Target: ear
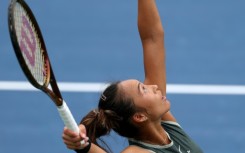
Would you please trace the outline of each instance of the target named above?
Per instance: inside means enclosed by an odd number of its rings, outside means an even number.
[[[148,119],[146,115],[145,117],[145,114],[141,113],[137,112],[139,113],[135,113],[133,116],[133,120],[138,123],[146,121]]]

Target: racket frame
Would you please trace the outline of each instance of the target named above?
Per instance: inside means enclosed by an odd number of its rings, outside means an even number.
[[[25,0],[11,0],[8,11],[8,19],[9,31],[13,47],[20,66],[24,73],[27,78],[32,85],[38,89],[39,89],[46,93],[52,100],[56,105],[60,116],[62,119],[64,123],[68,128],[76,133],[79,133],[79,129],[75,120],[68,107],[66,103],[63,99],[60,92],[53,72],[48,55],[42,35],[41,31],[37,22],[31,10],[28,5],[23,1]],[[45,68],[47,73],[44,75],[47,75],[46,80],[45,80],[43,85],[40,85],[33,76],[27,65],[23,56],[21,52],[22,52],[18,42],[18,39],[16,35],[16,31],[14,26],[15,24],[14,17],[13,19],[14,13],[14,8],[16,3],[18,3],[21,5],[28,15],[38,35],[40,42],[42,51],[44,56],[44,60],[46,64]],[[83,139],[81,142],[82,146],[86,143]],[[49,88],[49,83],[52,89],[51,91]]]

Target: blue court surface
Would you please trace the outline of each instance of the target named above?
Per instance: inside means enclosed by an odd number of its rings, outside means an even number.
[[[202,148],[207,153],[240,153],[245,152],[245,110],[245,59],[245,17],[245,0],[216,0],[196,1],[192,0],[180,1],[176,0],[172,1],[157,0],[158,7],[160,12],[165,30],[165,41],[167,53],[167,67],[168,97],[171,102],[171,109],[180,124]],[[27,0],[35,15],[40,25],[52,63],[56,78],[60,84],[64,83],[72,86],[62,88],[61,91],[77,122],[90,110],[96,107],[99,98],[103,83],[132,78],[143,80],[143,71],[141,45],[136,25],[137,13],[137,0],[113,0],[97,1],[93,0],[81,1],[57,1]],[[73,151],[68,150],[63,143],[61,137],[64,126],[53,103],[44,93],[33,89],[27,90],[28,83],[19,66],[15,57],[8,32],[7,17],[7,11],[9,0],[0,0],[0,116],[0,153],[11,153],[15,152],[22,153],[72,153]],[[112,132],[110,136],[104,137],[113,152],[118,153],[127,145],[127,140]],[[83,83],[89,83],[99,85],[90,90]],[[86,88],[76,90],[77,86]],[[20,83],[25,85],[19,88]],[[72,83],[76,84],[73,89]]]

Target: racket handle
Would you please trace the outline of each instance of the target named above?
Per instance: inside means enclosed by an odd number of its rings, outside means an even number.
[[[62,105],[57,107],[59,113],[66,127],[71,130],[78,134],[80,131],[80,130],[72,114],[65,101],[63,99],[63,103]],[[85,144],[84,140],[82,140],[81,143],[83,145]]]

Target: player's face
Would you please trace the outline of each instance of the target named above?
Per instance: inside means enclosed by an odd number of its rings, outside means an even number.
[[[158,120],[160,116],[161,118],[163,114],[169,111],[170,107],[170,104],[166,97],[161,94],[163,93],[159,90],[157,85],[146,85],[142,83],[137,80],[125,80],[127,81],[122,81],[120,84],[123,89],[127,95],[128,94],[131,98],[132,97],[136,106],[136,107],[145,109],[150,118]]]

